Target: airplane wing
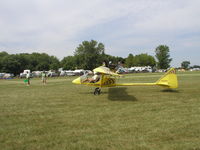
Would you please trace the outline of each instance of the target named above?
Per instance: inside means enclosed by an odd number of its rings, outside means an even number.
[[[102,66],[99,67],[94,69],[93,71],[95,72],[99,72],[99,73],[111,75],[116,76],[121,76],[119,74],[112,72],[109,68]]]

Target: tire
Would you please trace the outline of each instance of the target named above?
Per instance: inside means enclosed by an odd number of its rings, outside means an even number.
[[[98,89],[97,91],[99,96],[101,93],[101,89]]]
[[[94,95],[97,95],[98,94],[99,96],[101,91],[100,88],[95,88]]]

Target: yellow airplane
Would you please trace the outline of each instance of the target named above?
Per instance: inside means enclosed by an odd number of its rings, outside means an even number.
[[[77,84],[92,86],[98,87],[96,89],[95,87],[94,95],[100,94],[101,92],[101,88],[103,87],[107,87],[124,86],[152,86],[156,85],[172,89],[172,88],[176,88],[178,87],[178,83],[175,69],[173,68],[172,68],[160,78],[160,79],[153,83],[116,83],[116,77],[120,77],[120,75],[111,71],[109,68],[102,66],[99,67],[94,69],[93,72],[100,74],[100,78],[97,82],[93,83],[89,82],[85,82],[87,77],[85,76],[84,75],[73,80],[72,83]]]

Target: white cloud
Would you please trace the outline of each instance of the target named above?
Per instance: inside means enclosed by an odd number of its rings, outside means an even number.
[[[45,52],[49,54],[58,56],[60,58],[67,55],[72,55],[74,50],[82,40],[88,40],[92,39],[101,41],[98,42],[105,42],[106,48],[110,54],[117,55],[126,56],[125,53],[129,53],[136,48],[138,52],[148,52],[153,55],[153,49],[160,44],[167,44],[172,47],[172,51],[179,51],[183,53],[188,53],[183,51],[184,46],[190,49],[199,48],[198,42],[200,39],[200,22],[198,16],[200,12],[199,8],[200,4],[200,0],[170,0],[166,1],[160,0],[127,0],[123,1],[119,0],[95,0],[91,1],[87,0],[77,0],[73,1],[67,0],[28,0],[17,0],[13,1],[9,0],[0,0],[0,50],[6,50],[11,53],[28,52],[38,51],[39,52]],[[187,40],[182,40],[184,34],[188,34]],[[193,33],[196,33],[195,38],[193,38]]]

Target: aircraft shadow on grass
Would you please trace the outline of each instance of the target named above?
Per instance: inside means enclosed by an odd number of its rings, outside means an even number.
[[[179,91],[174,89],[163,89],[165,90],[161,90],[161,92],[172,93],[179,93]]]
[[[128,93],[126,91],[127,88],[123,87],[119,87],[121,88],[109,88],[108,91],[108,99],[112,101],[137,101],[137,100],[134,96],[130,95],[128,95]]]

